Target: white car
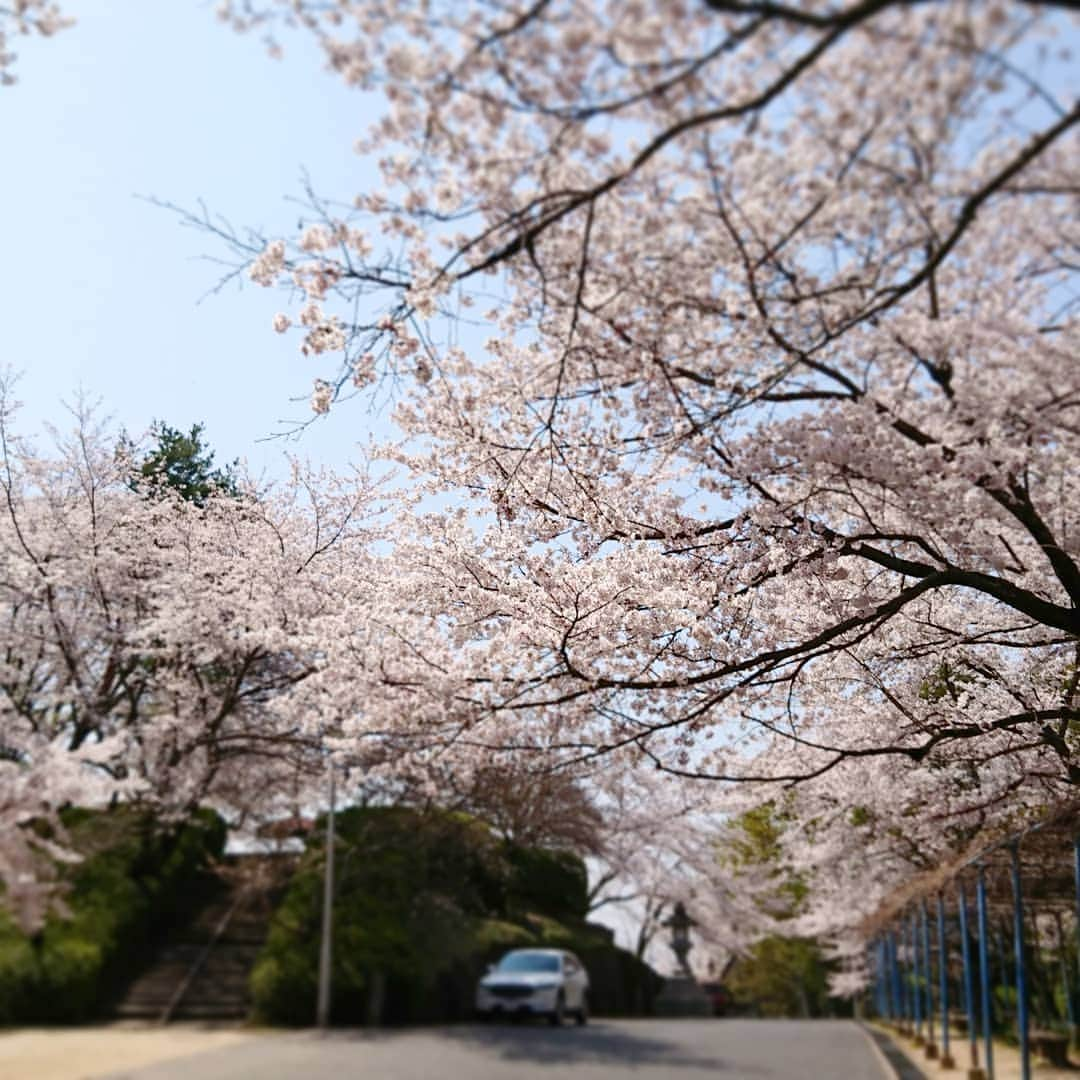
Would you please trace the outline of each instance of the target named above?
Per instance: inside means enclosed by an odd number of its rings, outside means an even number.
[[[476,994],[476,1011],[481,1018],[490,1018],[506,1015],[547,1017],[552,1025],[561,1025],[567,1015],[573,1015],[578,1025],[584,1025],[588,1018],[588,976],[579,959],[570,952],[554,949],[518,949],[507,953],[479,982]]]

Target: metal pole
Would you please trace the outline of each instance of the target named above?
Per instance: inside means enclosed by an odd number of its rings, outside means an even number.
[[[882,931],[881,940],[881,954],[883,966],[883,1001],[885,1005],[887,1018],[891,1021],[895,1021],[895,1014],[892,997],[892,976],[891,957],[887,931]]]
[[[886,1014],[890,1022],[895,1023],[897,1018],[893,989],[892,964],[888,933],[883,931],[881,943],[883,964],[883,998]]]
[[[898,949],[895,931],[890,931],[888,936],[890,956],[894,1009],[894,1020],[902,1029],[905,1023],[901,976],[899,964]]]
[[[326,823],[326,850],[324,887],[317,1003],[317,1025],[324,1030],[329,1026],[330,1016],[334,874],[335,824],[335,777],[334,766],[331,761],[329,768],[329,806]]]
[[[984,1051],[986,1072],[990,1080],[994,1080],[994,1069],[992,1035],[992,1007],[990,975],[985,874],[984,868],[980,865],[978,869],[977,890],[977,904],[982,1017],[983,1023]]]
[[[1056,912],[1055,917],[1057,936],[1059,960],[1063,982],[1063,989],[1066,1017],[1070,1033],[1070,1038],[1075,1040],[1076,1023],[1075,1008],[1067,960],[1067,951],[1065,945],[1065,937],[1060,912]]]
[[[877,1016],[883,1019],[887,1019],[889,1015],[887,991],[886,987],[887,977],[887,967],[885,955],[885,941],[883,935],[878,938],[876,945],[875,969],[876,973],[875,986],[875,1005]]]
[[[934,1036],[934,1016],[932,968],[927,910],[925,900],[920,900],[919,919],[922,946],[924,985],[924,1008],[927,1026],[926,1055],[930,1060],[937,1057],[937,1048]]]
[[[959,926],[962,948],[964,1002],[967,1019],[970,1057],[970,1065],[973,1072],[979,1068],[976,1015],[973,978],[966,897],[965,889],[962,882],[959,886],[958,908],[959,912]]]
[[[937,936],[939,983],[939,997],[941,1014],[941,1065],[950,1069],[955,1064],[950,1053],[948,971],[948,960],[946,934],[945,905],[943,894],[939,893],[937,899]]]
[[[1018,848],[1018,844],[1014,843],[1011,847],[1012,881],[1013,889],[1014,939],[1016,963],[1017,1024],[1020,1047],[1022,1080],[1030,1080],[1031,1075],[1026,967],[1024,941],[1022,884]]]
[[[909,937],[911,952],[912,993],[913,1001],[913,1012],[915,1028],[915,1041],[919,1044],[923,1044],[922,1019],[922,997],[920,983],[920,971],[917,926],[917,915],[913,913],[910,920]]]
[[[1074,871],[1076,918],[1077,948],[1077,985],[1080,990],[1080,836],[1074,839]],[[1074,1042],[1076,1037],[1074,1032]]]
[[[906,1032],[910,1025],[910,1017],[907,976],[904,964],[903,941],[903,933],[902,924],[898,924],[898,929],[893,931],[893,950],[896,980],[897,998],[899,1005],[899,1013],[902,1029]]]

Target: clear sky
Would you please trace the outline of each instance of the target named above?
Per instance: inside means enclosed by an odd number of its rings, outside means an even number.
[[[18,85],[0,91],[0,187],[4,209],[0,263],[0,364],[24,372],[17,397],[25,403],[21,428],[34,431],[45,421],[65,423],[62,402],[82,387],[134,434],[157,418],[180,427],[202,420],[220,460],[246,456],[254,468],[277,472],[284,448],[337,467],[348,461],[374,421],[362,407],[344,408],[310,427],[299,444],[261,443],[282,418],[305,419],[314,366],[298,354],[295,337],[278,338],[269,328],[274,312],[285,306],[283,296],[248,283],[197,303],[220,272],[199,257],[218,252],[209,236],[181,227],[175,217],[137,198],[148,195],[193,208],[200,199],[238,225],[291,232],[300,211],[285,198],[299,193],[305,168],[321,192],[348,198],[376,182],[372,168],[351,150],[369,120],[374,100],[342,86],[305,34],[287,35],[285,60],[272,60],[257,35],[238,36],[216,20],[213,4],[200,0],[73,0],[63,6],[78,24],[49,40],[16,39]]]

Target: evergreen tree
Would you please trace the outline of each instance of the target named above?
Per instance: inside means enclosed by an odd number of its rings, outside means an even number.
[[[140,452],[127,436],[121,437],[121,452],[127,454],[132,462],[131,487],[152,495],[161,493],[168,489],[179,494],[182,498],[202,507],[213,494],[239,495],[236,477],[236,462],[215,469],[213,452],[203,440],[203,424],[196,424],[186,433],[161,421],[155,421],[151,426],[152,447],[140,456]]]

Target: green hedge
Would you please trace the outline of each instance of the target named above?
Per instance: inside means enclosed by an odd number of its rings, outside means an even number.
[[[0,907],[0,1023],[79,1022],[100,1014],[131,975],[146,962],[148,952],[165,928],[186,917],[202,897],[200,871],[223,851],[226,830],[224,822],[212,811],[199,811],[186,824],[165,830],[156,827],[153,817],[121,806],[105,812],[73,808],[61,814],[73,847],[85,856],[81,862],[60,869],[69,889],[64,897],[69,915],[51,914],[41,932],[28,939]]]
[[[595,1010],[625,1014],[646,1009],[658,982],[649,968],[612,945],[608,931],[585,924],[587,878],[583,861],[569,853],[525,848],[498,842],[484,825],[463,815],[434,810],[423,812],[402,808],[364,808],[347,811],[338,817],[334,921],[333,1020],[353,1025],[371,1017],[376,984],[382,982],[380,1020],[390,1023],[452,1021],[470,1015],[476,981],[506,949],[530,946],[566,947],[580,953],[593,979]],[[250,980],[257,1015],[266,1022],[302,1025],[314,1022],[325,850],[315,838],[273,919],[268,940]]]
[[[588,886],[587,873],[583,860],[569,852],[507,845],[504,850],[508,871],[506,878],[504,906],[508,913],[521,917],[536,912],[561,920],[576,922],[585,920],[588,904]]]

